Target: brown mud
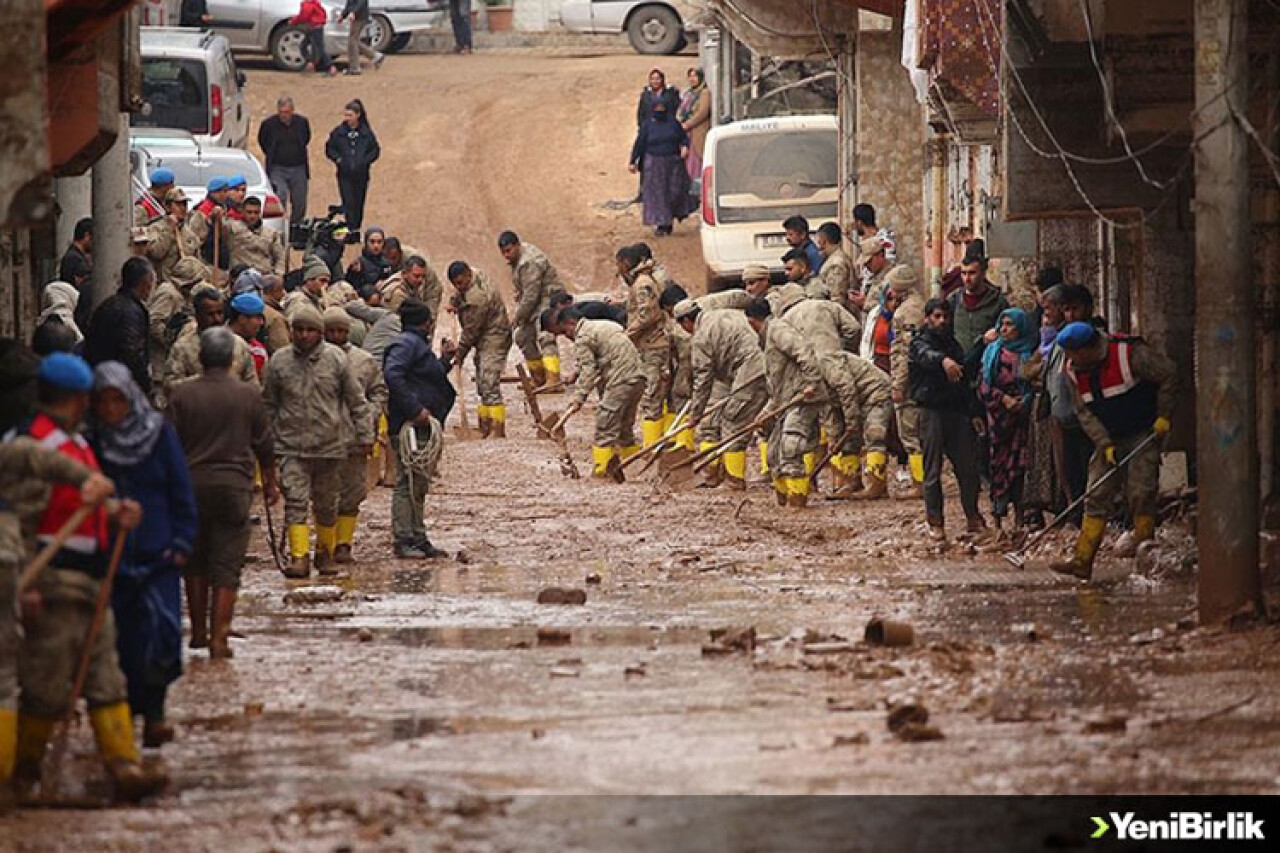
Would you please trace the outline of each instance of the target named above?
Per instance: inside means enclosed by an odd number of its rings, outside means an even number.
[[[286,582],[272,567],[263,527],[254,531],[231,661],[213,663],[194,653],[169,703],[180,736],[161,753],[174,782],[168,794],[140,808],[73,812],[32,809],[0,820],[6,850],[470,850],[621,846],[671,850],[681,824],[639,820],[616,800],[543,798],[543,794],[1118,793],[1275,793],[1280,787],[1280,632],[1275,626],[1235,633],[1195,625],[1193,544],[1182,522],[1164,526],[1144,568],[1103,551],[1095,584],[1084,587],[1049,574],[1043,560],[1070,547],[1070,533],[1055,534],[1020,572],[992,553],[957,542],[942,552],[926,543],[917,502],[813,503],[808,511],[781,511],[763,484],[742,493],[657,485],[658,467],[621,485],[561,477],[555,444],[538,438],[513,386],[505,386],[510,420],[507,441],[447,441],[442,473],[427,503],[430,536],[453,557],[430,562],[399,562],[390,555],[389,489],[375,488],[362,516],[353,570],[338,579]],[[512,225],[548,251],[582,288],[606,285],[613,245],[642,235],[635,214],[604,214],[593,205],[631,189],[623,165],[633,96],[650,61],[625,54],[591,59],[511,54],[468,58],[394,57],[362,87],[384,147],[369,216],[430,250],[437,265],[458,254],[498,271],[493,229]],[[286,83],[317,128],[356,87],[265,72],[251,75],[259,111]],[[73,737],[63,791],[102,790],[84,726]],[[862,641],[865,624],[876,616],[912,625],[912,646],[875,648]],[[690,231],[660,245],[680,274],[693,274],[697,235]],[[588,470],[591,408],[568,427],[568,447]],[[561,161],[582,177],[566,186],[525,173]],[[548,586],[586,591],[585,605],[538,604]],[[390,194],[389,166],[406,169],[403,196]],[[290,603],[285,595],[307,585],[337,588]],[[718,637],[724,653],[704,654],[714,629],[741,628]],[[413,143],[420,165],[396,152]]]

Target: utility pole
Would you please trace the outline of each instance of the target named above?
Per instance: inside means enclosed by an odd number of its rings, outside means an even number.
[[[1197,463],[1201,472],[1197,537],[1199,564],[1199,616],[1202,624],[1218,623],[1246,608],[1261,613],[1259,558],[1259,478],[1255,360],[1255,290],[1250,239],[1248,136],[1236,117],[1245,115],[1249,90],[1247,40],[1248,0],[1196,0],[1194,29],[1195,55],[1195,170],[1196,264],[1196,365]]]
[[[129,243],[132,223],[132,206],[130,186],[128,113],[120,113],[117,139],[92,168],[92,214],[94,222],[94,256],[92,290],[92,301],[94,308],[118,289],[121,268],[130,255]]]
[[[837,75],[838,160],[837,175],[839,183],[838,206],[838,223],[843,233],[847,235],[853,227],[853,209],[858,202],[858,170],[857,137],[858,125],[857,56],[859,33],[858,15],[854,13],[849,31],[838,39]],[[851,257],[856,257],[856,246],[845,245],[846,250],[852,249]]]

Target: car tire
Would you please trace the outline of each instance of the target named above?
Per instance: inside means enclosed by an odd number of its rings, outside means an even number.
[[[391,40],[383,52],[391,54],[398,53],[408,47],[412,39],[412,33],[397,33]]]
[[[678,15],[669,8],[654,5],[641,7],[633,12],[627,24],[627,33],[631,44],[638,53],[652,55],[665,55],[675,53],[684,37],[682,24]]]
[[[281,71],[300,71],[306,66],[309,51],[306,31],[300,27],[289,25],[278,26],[272,34],[269,43],[269,50],[274,65]]]
[[[396,36],[394,29],[390,21],[386,16],[375,14],[370,19],[361,38],[376,52],[385,52]]]

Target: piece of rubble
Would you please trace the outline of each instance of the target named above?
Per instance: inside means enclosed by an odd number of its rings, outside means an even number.
[[[639,663],[630,665],[624,668],[624,678],[643,677],[647,676],[647,667],[645,663]]]
[[[1109,734],[1124,733],[1127,729],[1127,716],[1116,714],[1087,721],[1083,729],[1085,734]]]
[[[914,703],[905,703],[894,707],[890,710],[886,718],[887,729],[895,733],[909,724],[922,725],[928,723],[929,715],[927,708],[922,705]]]
[[[712,629],[710,633],[711,642],[702,646],[702,656],[711,656],[726,655],[738,653],[751,653],[756,647],[756,631],[754,626],[732,626],[718,629]]]
[[[586,575],[584,582],[589,585],[600,585],[602,582],[602,577],[600,573],[596,572],[591,572]]]
[[[945,739],[943,733],[936,727],[925,724],[910,722],[894,731],[894,735],[899,741],[911,743],[935,741]]]
[[[856,646],[852,643],[845,641],[829,641],[823,642],[806,643],[801,649],[803,654],[812,655],[824,655],[837,654],[849,652],[856,650]]]
[[[367,627],[361,627],[357,632],[357,637],[360,642],[371,642],[374,638],[373,631]]]
[[[576,678],[580,676],[580,670],[568,667],[553,667],[549,673],[551,678]]]
[[[870,737],[864,732],[860,732],[850,735],[836,735],[833,740],[832,745],[833,748],[848,746],[862,746],[870,743]]]
[[[331,585],[315,585],[299,587],[286,593],[283,598],[285,605],[304,605],[329,603],[341,600],[346,596],[346,591],[340,587]]]
[[[586,604],[587,599],[586,592],[582,589],[549,587],[540,591],[536,599],[538,604],[571,605],[577,606]]]
[[[570,644],[572,640],[572,636],[570,632],[562,629],[546,628],[539,628],[536,635],[538,645],[553,646]]]

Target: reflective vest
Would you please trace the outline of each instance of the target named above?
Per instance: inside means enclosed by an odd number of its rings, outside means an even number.
[[[1142,339],[1121,334],[1108,335],[1108,352],[1104,361],[1087,372],[1078,372],[1069,364],[1068,371],[1074,380],[1081,399],[1092,414],[1096,416],[1113,438],[1125,438],[1150,430],[1156,417],[1158,386],[1154,383],[1138,379],[1132,371],[1131,358],[1134,347],[1140,343]]]
[[[80,570],[100,578],[105,567],[100,557],[106,551],[108,544],[107,514],[100,506],[77,527],[51,562],[54,567]],[[30,423],[26,433],[43,446],[57,451],[96,472],[100,470],[95,454],[82,435],[68,433],[46,414],[40,413]],[[51,542],[56,533],[81,505],[79,489],[65,483],[55,483],[52,487],[48,504],[36,528],[36,538],[42,543]]]

